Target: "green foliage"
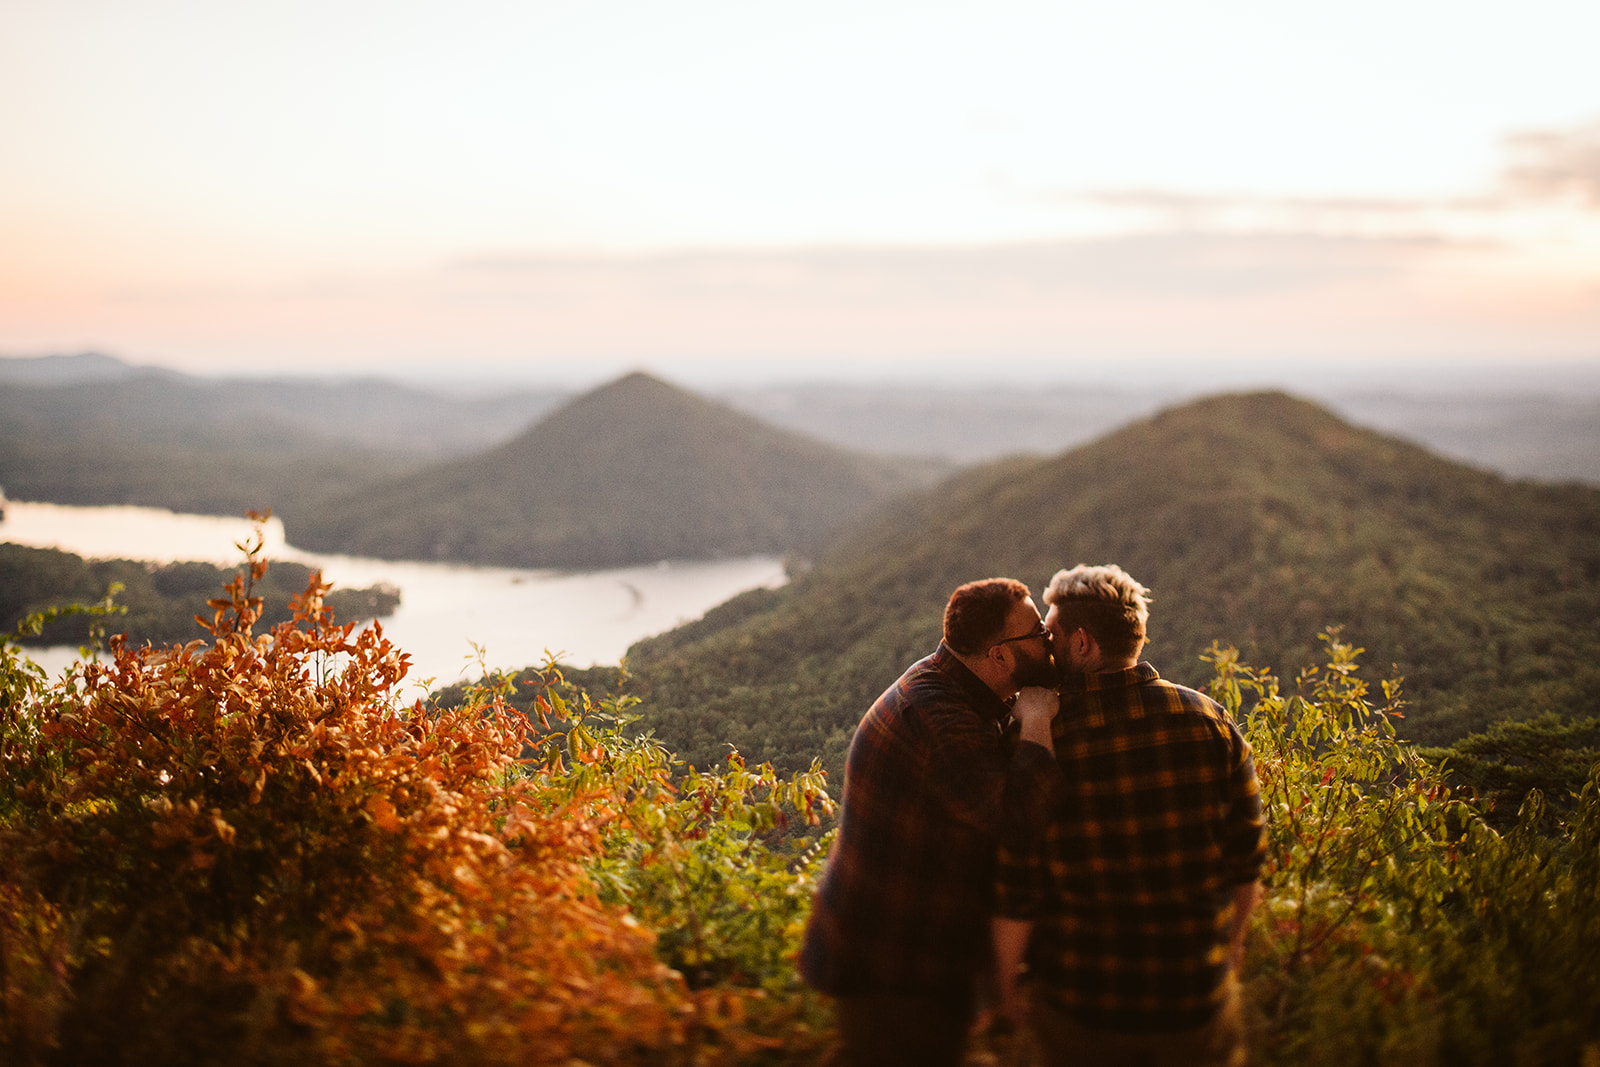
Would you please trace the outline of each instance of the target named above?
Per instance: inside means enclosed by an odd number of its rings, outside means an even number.
[[[47,672],[22,654],[21,643],[37,636],[50,621],[63,616],[84,616],[94,619],[116,614],[119,610],[111,599],[119,591],[114,585],[105,599],[93,605],[74,604],[33,613],[21,618],[11,632],[0,636],[0,795],[0,827],[18,811],[18,798],[35,782],[22,767],[10,764],[10,754],[18,746],[32,746],[40,743],[39,721],[27,711],[59,699],[59,694],[52,693]],[[91,624],[88,634],[96,649],[103,636],[98,626]],[[59,771],[59,765],[52,759],[44,763],[53,772]],[[80,651],[87,657],[92,648],[84,647]]]
[[[1600,767],[1595,768],[1556,836],[1545,835],[1541,795],[1530,792],[1516,824],[1503,835],[1484,823],[1471,823],[1450,856],[1450,895],[1419,921],[1429,981],[1436,993],[1424,1007],[1437,1013],[1441,1062],[1471,1064],[1552,1064],[1600,1061],[1600,854]]]
[[[1446,764],[1452,782],[1476,794],[1490,822],[1502,831],[1515,824],[1531,790],[1541,793],[1544,829],[1552,830],[1558,821],[1571,816],[1587,779],[1600,759],[1600,716],[1565,722],[1551,711],[1531,720],[1498,722],[1483,732],[1469,735],[1450,747],[1424,749],[1427,759]]]
[[[1270,837],[1265,898],[1253,917],[1245,974],[1257,1061],[1269,1064],[1578,1064],[1600,1055],[1600,894],[1600,767],[1569,818],[1544,837],[1536,792],[1516,827],[1503,836],[1449,790],[1444,772],[1395,736],[1391,721],[1400,705],[1398,682],[1384,682],[1376,705],[1356,669],[1360,650],[1325,633],[1325,664],[1303,672],[1293,693],[1283,693],[1273,676],[1241,665],[1234,650],[1212,649],[1212,695],[1244,722],[1261,781]]]
[[[1439,844],[1449,838],[1456,807],[1439,772],[1412,747],[1396,743],[1392,720],[1401,705],[1398,681],[1384,681],[1380,706],[1368,704],[1369,688],[1356,672],[1360,650],[1325,632],[1326,664],[1303,671],[1294,694],[1282,694],[1274,677],[1240,665],[1234,650],[1213,648],[1208,657],[1217,674],[1210,693],[1236,717],[1249,694],[1248,736],[1254,752],[1271,843],[1271,862],[1263,877],[1291,903],[1294,932],[1283,967],[1290,971],[1302,968],[1349,923],[1392,900],[1393,879],[1437,881],[1441,871],[1425,869],[1440,860]]]
[[[19,621],[57,605],[98,600],[114,585],[122,617],[116,628],[132,643],[183,643],[203,634],[195,616],[212,613],[206,603],[226,582],[231,570],[203,562],[147,563],[128,560],[87,560],[68,552],[0,542],[0,626],[16,626]],[[292,617],[290,601],[307,584],[312,570],[302,564],[277,563],[255,590],[263,599],[262,624],[275,625]],[[399,590],[380,584],[366,589],[335,589],[324,598],[326,605],[344,618],[363,619],[390,615],[399,602]],[[80,644],[89,641],[93,617],[70,612],[50,614],[45,625],[16,636],[25,645]]]
[[[531,720],[538,720],[541,699],[548,703],[557,696],[570,702],[581,696],[589,701],[589,706],[609,706],[615,699],[626,698],[628,674],[620,667],[602,666],[579,668],[564,666],[552,671],[553,664],[546,664],[508,673],[494,673],[476,683],[464,681],[434,690],[429,696],[429,703],[439,707],[456,706],[471,699],[475,693],[486,687],[494,691],[506,706],[515,709]]]
[[[601,854],[591,867],[603,901],[627,907],[633,917],[657,934],[657,954],[698,993],[694,1031],[724,1043],[735,1055],[758,1054],[771,1061],[804,1062],[829,1035],[828,1015],[819,999],[801,984],[793,963],[814,891],[813,864],[825,849],[822,842],[795,832],[816,828],[834,812],[817,766],[782,780],[769,764],[751,768],[737,752],[728,753],[720,771],[702,771],[682,763],[651,737],[630,732],[636,699],[624,695],[599,699],[568,684],[551,664],[534,680],[538,694],[531,709],[540,729],[529,764],[570,790],[604,786],[626,798],[606,832]],[[552,720],[567,723],[565,731],[550,731]]]

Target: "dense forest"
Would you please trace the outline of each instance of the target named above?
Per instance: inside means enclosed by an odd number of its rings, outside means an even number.
[[[637,643],[627,657],[631,691],[645,699],[648,725],[675,750],[698,764],[714,760],[730,746],[783,768],[802,769],[816,755],[837,775],[852,728],[872,699],[907,666],[937,645],[942,604],[960,582],[992,574],[1015,576],[1039,590],[1057,568],[1081,562],[1119,562],[1154,591],[1148,658],[1168,677],[1192,685],[1205,679],[1200,654],[1219,639],[1288,678],[1317,659],[1313,634],[1338,625],[1386,675],[1403,677],[1411,703],[1400,728],[1405,737],[1442,746],[1503,720],[1553,714],[1566,721],[1600,714],[1600,489],[1516,482],[1437,457],[1416,446],[1352,426],[1316,406],[1277,393],[1214,398],[1166,411],[1084,447],[1048,459],[1016,458],[974,468],[896,502],[783,589],[750,591],[679,630]]]
[[[89,641],[92,627],[107,633],[124,633],[132,644],[184,644],[200,635],[195,616],[210,620],[214,610],[206,603],[216,596],[234,569],[201,562],[150,563],[127,560],[87,560],[68,552],[0,542],[0,631],[13,631],[26,616],[54,607],[98,603],[110,593],[119,612],[109,618],[76,614],[47,621],[40,633],[23,636],[20,642],[34,645],[81,645]],[[311,570],[300,563],[276,562],[254,591],[263,600],[261,622],[271,626],[291,618],[290,599],[305,589]],[[335,589],[326,596],[327,605],[343,621],[358,621],[390,615],[399,604],[400,590],[380,585],[363,589]]]

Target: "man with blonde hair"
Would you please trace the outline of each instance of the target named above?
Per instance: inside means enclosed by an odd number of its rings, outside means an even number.
[[[1250,748],[1226,712],[1207,696],[1164,680],[1140,655],[1146,642],[1150,593],[1118,566],[1079,566],[1055,574],[1044,596],[1054,657],[1062,673],[1061,710],[1051,733],[1064,784],[1045,832],[1030,842],[1002,846],[997,881],[996,956],[1003,1012],[1014,1019],[1021,1015],[1016,982],[1025,953],[1033,986],[1030,1021],[1051,1064],[1238,1065],[1245,1055],[1234,971],[1242,956],[1246,920],[1259,892],[1257,877],[1265,852],[1264,822]]]
[[[1060,776],[1051,752],[1050,722],[1057,707],[1049,639],[1028,589],[1021,582],[999,578],[967,583],[953,592],[944,611],[943,638],[934,654],[911,666],[870,708],[857,728],[848,753],[837,837],[821,881],[800,957],[801,973],[814,987],[835,998],[846,1063],[863,1067],[958,1067],[963,1057],[979,976],[987,972],[996,844],[1003,836],[1040,833]],[[1020,741],[1008,745],[1003,727],[1013,717],[1020,726]]]

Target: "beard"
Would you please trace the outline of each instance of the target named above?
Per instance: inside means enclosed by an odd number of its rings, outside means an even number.
[[[1030,654],[1025,661],[1020,658],[1013,675],[1013,683],[1017,688],[1030,687],[1056,688],[1058,684],[1058,674],[1057,665],[1048,650],[1042,657],[1036,658]]]

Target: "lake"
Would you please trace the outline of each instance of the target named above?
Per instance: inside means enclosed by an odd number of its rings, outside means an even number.
[[[703,562],[678,561],[582,573],[372,559],[308,553],[287,544],[280,521],[272,519],[262,527],[266,557],[317,566],[335,586],[360,588],[386,581],[402,591],[399,609],[381,621],[386,635],[413,658],[408,682],[434,678],[440,685],[478,674],[474,644],[482,649],[488,667],[510,671],[542,661],[546,649],[573,667],[618,663],[631,643],[696,618],[738,593],[756,587],[777,587],[786,580],[781,561],[768,556]],[[0,525],[0,541],[62,549],[89,558],[121,558],[160,562],[196,560],[228,565],[243,559],[235,544],[253,537],[254,525],[247,520],[184,514],[142,507],[82,507],[9,501]],[[55,674],[76,659],[76,649],[30,649],[27,654]]]

